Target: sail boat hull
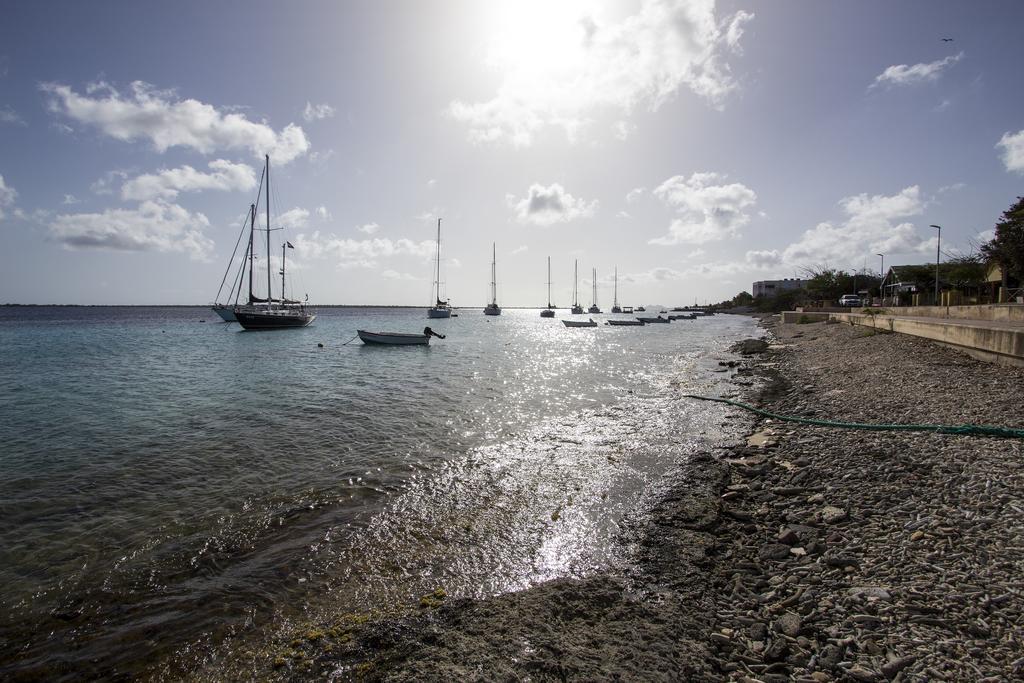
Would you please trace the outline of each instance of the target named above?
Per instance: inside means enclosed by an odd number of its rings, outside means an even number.
[[[226,323],[237,322],[237,319],[234,312],[234,309],[224,305],[216,304],[210,308]]]
[[[487,305],[483,310],[484,315],[497,316],[501,314],[501,308],[495,304],[492,303]]]
[[[238,322],[245,330],[265,330],[282,329],[308,326],[316,318],[316,314],[308,313],[303,309],[297,308],[246,310],[240,307],[233,310]]]
[[[451,318],[451,309],[446,307],[444,308],[438,307],[427,309],[427,317],[432,319],[445,318]]]

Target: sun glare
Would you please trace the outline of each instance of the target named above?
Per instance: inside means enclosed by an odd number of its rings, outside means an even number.
[[[586,42],[593,20],[587,9],[587,3],[576,1],[517,0],[510,2],[495,3],[489,22],[489,62],[496,67],[536,75],[570,71],[581,68],[584,62]]]

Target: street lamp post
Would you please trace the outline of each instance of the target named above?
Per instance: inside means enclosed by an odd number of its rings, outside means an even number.
[[[940,257],[941,235],[941,226],[933,224],[929,226],[938,230],[937,245],[936,267],[935,286],[935,306],[939,305],[939,265]]]
[[[884,299],[884,281],[885,277],[884,264],[884,254],[875,254],[881,257],[880,274],[881,279],[880,282],[880,295],[881,303],[884,307],[885,304]]]

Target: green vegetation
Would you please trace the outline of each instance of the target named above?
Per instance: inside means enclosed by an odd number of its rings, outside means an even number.
[[[991,241],[981,245],[981,253],[985,259],[1000,266],[1003,274],[1002,286],[1007,287],[1011,278],[1019,282],[1024,281],[1024,197],[1017,197],[1017,201],[1003,213],[1000,221],[995,224],[995,235]]]

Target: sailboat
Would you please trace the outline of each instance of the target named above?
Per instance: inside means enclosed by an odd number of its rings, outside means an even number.
[[[548,288],[547,308],[541,311],[540,316],[546,318],[552,318],[556,316],[550,300],[551,299],[550,292],[551,285],[550,264],[550,257],[547,258],[548,274],[548,278],[547,282]]]
[[[574,278],[573,301],[573,305],[571,309],[571,314],[582,314],[583,310],[578,301],[578,259],[574,263]]]
[[[440,299],[440,290],[441,286],[440,279],[440,237],[441,219],[438,217],[437,226],[436,251],[435,258],[435,278],[432,287],[432,297],[434,304],[427,311],[427,318],[450,318],[452,313],[449,301]]]
[[[266,204],[267,295],[265,299],[257,297],[253,291],[254,281],[253,267],[256,206],[250,205],[250,235],[248,251],[249,265],[249,296],[247,304],[235,306],[233,312],[237,321],[246,330],[265,330],[307,326],[316,318],[315,314],[307,310],[304,302],[286,299],[286,250],[293,247],[287,240],[282,246],[282,259],[279,273],[281,277],[281,294],[279,299],[274,299],[272,291],[272,277],[270,251],[271,216],[270,203],[270,166],[269,155],[265,155],[264,173]]]
[[[611,313],[616,314],[623,312],[618,302],[617,295],[617,266],[615,267],[614,284],[614,288],[613,305],[611,309]]]
[[[492,256],[491,279],[490,288],[491,286],[491,301],[485,307],[483,311],[484,315],[501,315],[501,309],[496,302],[496,245],[492,242]]]
[[[252,231],[251,223],[255,220],[255,205],[250,205],[250,209],[244,220],[233,252],[224,275],[214,303],[211,308],[225,323],[238,322],[233,311],[241,294],[241,289],[244,279],[244,266],[248,256],[251,245],[248,241],[245,246],[247,250],[243,256],[239,265],[239,269],[226,297],[226,303],[221,303],[221,296],[228,277],[234,266],[238,248],[247,230]],[[262,193],[262,189],[258,192]]]
[[[599,314],[602,312],[597,304],[597,284],[596,267],[592,271],[592,304],[588,309],[588,313],[595,314]]]

